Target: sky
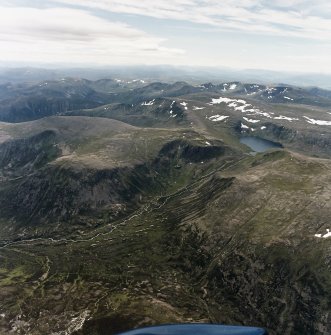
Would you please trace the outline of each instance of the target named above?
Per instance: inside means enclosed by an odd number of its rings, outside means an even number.
[[[165,64],[183,66],[202,66],[241,69],[263,69],[280,71],[301,72],[331,73],[331,0],[257,0],[84,0],[0,0],[0,62],[15,63],[27,65],[45,65],[49,64],[73,66],[146,65]]]

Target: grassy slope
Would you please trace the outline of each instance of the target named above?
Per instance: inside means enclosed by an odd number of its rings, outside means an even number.
[[[101,334],[108,328],[118,331],[138,325],[177,321],[204,320],[223,322],[267,325],[271,330],[280,329],[282,334],[298,334],[304,329],[314,332],[318,327],[322,329],[329,302],[327,296],[330,288],[329,261],[326,257],[330,244],[328,240],[319,240],[313,237],[314,233],[324,230],[319,221],[313,224],[310,218],[318,213],[319,218],[327,217],[328,208],[320,209],[321,199],[327,200],[330,193],[320,184],[307,186],[307,190],[298,198],[296,181],[290,182],[280,174],[270,176],[270,164],[299,169],[305,174],[301,178],[314,179],[317,172],[330,173],[330,166],[315,162],[305,168],[301,166],[303,160],[286,155],[286,157],[258,157],[253,163],[250,158],[241,162],[247,170],[227,171],[208,177],[171,196],[146,205],[140,212],[124,221],[116,223],[99,231],[105,234],[88,241],[50,243],[46,241],[14,245],[2,251],[5,266],[1,273],[4,278],[2,294],[4,303],[2,310],[12,317],[22,309],[25,315],[24,320],[37,319],[32,328],[36,334],[55,329],[70,328],[77,321],[76,317],[93,316],[78,333]],[[20,298],[15,301],[9,298],[16,292]],[[303,320],[300,313],[308,314],[311,319]],[[252,168],[259,159],[267,161]],[[315,174],[310,173],[313,167]]]

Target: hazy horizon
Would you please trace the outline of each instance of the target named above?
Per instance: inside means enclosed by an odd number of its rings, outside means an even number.
[[[4,64],[0,62],[0,84],[12,83],[35,82],[54,80],[59,80],[65,77],[80,78],[89,80],[110,79],[135,80],[144,79],[145,83],[152,82],[165,82],[172,83],[178,81],[184,81],[193,84],[200,84],[211,82],[215,84],[227,82],[233,82],[252,83],[270,85],[292,85],[302,87],[318,87],[331,90],[331,75],[320,73],[286,72],[258,69],[239,69],[208,67],[197,67],[166,65],[112,65],[96,67],[51,65],[42,67],[37,64],[34,66],[26,66],[23,64]]]

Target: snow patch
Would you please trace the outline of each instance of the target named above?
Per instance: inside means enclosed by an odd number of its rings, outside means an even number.
[[[223,91],[226,92],[227,91],[227,87],[230,85],[226,83],[224,84],[223,85]]]
[[[277,117],[274,117],[274,119],[283,120],[287,120],[291,122],[292,121],[297,121],[300,119],[296,118],[292,118],[281,115]]]
[[[205,143],[209,146],[211,146],[211,143],[207,141]]]
[[[267,128],[266,126],[263,126],[259,129],[263,130]]]
[[[215,98],[217,99],[213,98],[211,104],[219,104],[223,102],[225,103],[229,103],[235,101],[235,100],[229,98],[225,98],[221,97],[219,99]]]
[[[308,117],[304,116],[304,118],[306,118],[308,123],[315,125],[331,125],[331,121],[321,120],[312,119]]]
[[[248,119],[250,118],[243,117],[243,119],[250,123],[256,123],[260,122],[260,120]]]
[[[239,111],[243,113],[246,113],[247,111],[245,108],[252,106],[249,104],[243,104],[245,105],[235,107],[234,109],[237,111]]]
[[[152,100],[148,102],[146,102],[146,101],[141,104],[143,106],[150,106],[154,104],[155,100],[154,98],[153,100]]]
[[[273,114],[271,111],[269,115],[269,113],[260,111],[261,110],[255,109],[254,111],[247,115],[253,116],[254,115],[260,115],[268,118],[272,118],[272,116],[270,114]]]
[[[241,99],[234,99],[223,97],[221,97],[217,99],[213,98],[211,104],[217,104],[224,103],[229,104],[231,103],[246,104],[246,101]]]
[[[205,109],[205,107],[201,107],[193,106],[193,110],[201,110]]]
[[[246,125],[242,123],[241,124],[241,128],[244,129],[248,129],[250,128]]]
[[[243,113],[251,113],[248,115],[261,115],[268,118],[271,118],[271,111],[270,113],[264,112],[254,107],[253,109],[253,106],[242,99],[234,99],[222,97],[218,98],[213,98],[211,103],[209,103],[209,105],[213,105],[223,103],[227,104],[227,106],[232,108],[236,111],[239,111]]]
[[[330,229],[326,229],[327,233],[323,235],[321,234],[315,234],[314,236],[318,238],[327,238],[331,237],[331,233]]]
[[[131,81],[126,82],[129,84],[138,82],[143,83],[145,83],[145,81],[140,79],[135,79]]]
[[[185,102],[181,102],[183,103],[180,103],[180,105],[184,106],[185,110],[189,109],[188,108],[187,105],[189,105]]]
[[[284,97],[285,99],[293,101],[295,99],[285,96]]]
[[[273,91],[276,91],[276,88],[271,87],[267,87],[266,90],[266,91],[268,94],[272,94]]]
[[[210,117],[206,117],[211,121],[215,122],[219,121],[222,121],[228,118],[230,116],[221,115],[217,114],[215,115]]]
[[[324,236],[323,234],[323,238],[326,238],[331,237],[331,234],[330,229],[326,229],[327,231],[327,232]]]

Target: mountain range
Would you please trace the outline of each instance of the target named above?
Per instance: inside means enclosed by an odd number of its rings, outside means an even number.
[[[329,334],[331,329],[331,235],[330,231],[331,193],[331,91],[319,88],[230,81],[219,83],[166,82],[125,78],[89,80],[80,78],[65,77],[37,82],[2,82],[0,91],[0,334],[104,335],[113,334],[139,326],[178,322],[205,322],[248,325],[264,327],[272,334]],[[247,145],[246,139],[267,143],[268,149]]]

